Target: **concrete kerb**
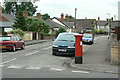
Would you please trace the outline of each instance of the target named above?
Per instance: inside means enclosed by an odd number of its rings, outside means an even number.
[[[42,43],[50,41],[51,40],[41,40],[37,41],[37,40],[33,42],[31,41],[32,42],[28,41],[25,41],[25,44],[26,46],[35,44]]]
[[[103,70],[98,70],[100,69],[97,70],[84,67],[82,67],[74,65],[74,63],[75,59],[72,59],[68,61],[69,65],[69,67],[70,67],[82,70],[89,71],[99,72],[106,73],[118,74],[118,72],[113,71],[109,71],[105,70],[107,71]]]

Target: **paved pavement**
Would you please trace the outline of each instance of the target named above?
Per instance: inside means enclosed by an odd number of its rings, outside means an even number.
[[[69,61],[69,67],[78,68],[76,69],[91,71],[95,71],[99,72],[110,73],[117,74],[118,72],[118,66],[116,65],[111,65],[108,60],[107,62],[106,60],[110,54],[109,55],[109,51],[108,47],[109,49],[108,43],[109,45],[109,39],[108,41],[107,36],[101,36],[103,37],[98,37],[96,41],[95,39],[95,44],[94,44],[88,49],[86,50],[88,51],[84,51],[83,60],[83,64],[75,64],[75,60],[74,58]]]

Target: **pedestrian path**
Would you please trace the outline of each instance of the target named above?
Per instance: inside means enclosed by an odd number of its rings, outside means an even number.
[[[118,74],[118,66],[116,65],[112,65],[108,62],[110,61],[106,61],[106,57],[107,59],[109,55],[108,54],[109,48],[108,50],[109,45],[108,47],[109,39],[108,41],[107,36],[101,36],[103,37],[99,36],[95,39],[95,43],[88,49],[86,50],[88,51],[83,52],[83,64],[75,64],[75,59],[71,59],[70,62],[70,67],[78,68],[80,70],[95,71],[107,73],[113,73]]]

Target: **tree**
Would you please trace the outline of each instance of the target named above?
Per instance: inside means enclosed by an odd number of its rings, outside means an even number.
[[[66,32],[66,29],[62,27],[60,27],[56,32],[56,34],[63,33],[61,32]]]
[[[47,14],[42,14],[44,15],[41,15],[43,20],[46,20],[50,18],[51,17]]]
[[[95,31],[94,27],[96,24],[96,20],[91,19],[90,22],[92,25],[92,30],[93,38],[95,35]]]
[[[27,30],[25,18],[23,15],[23,14],[20,10],[19,13],[17,15],[15,20],[17,21],[13,23],[15,24],[13,26],[22,30],[25,31]]]
[[[21,37],[24,36],[25,32],[23,30],[19,29],[14,29],[16,30],[12,30],[11,33],[17,35],[18,33]]]
[[[46,25],[42,28],[44,28],[43,31],[44,29],[44,33],[48,33],[49,31],[49,25],[45,23],[44,25]]]
[[[38,19],[34,19],[28,18],[26,20],[27,24],[26,24],[28,31],[33,31],[41,33],[40,32],[48,33],[49,31],[49,25],[45,23],[45,22]]]
[[[60,34],[58,33],[66,32],[66,29],[62,27],[59,28],[59,29],[55,31],[56,35],[55,37],[58,38],[56,37]]]
[[[12,14],[16,15],[17,13],[18,15],[19,11],[23,11],[27,10],[28,11],[28,15],[31,16],[36,12],[36,10],[37,6],[34,6],[32,2],[18,2],[20,3],[16,2],[4,2],[3,11],[4,9],[3,13]]]
[[[70,15],[69,18],[70,19],[74,20],[75,18]]]
[[[5,10],[2,6],[2,13],[5,13]]]

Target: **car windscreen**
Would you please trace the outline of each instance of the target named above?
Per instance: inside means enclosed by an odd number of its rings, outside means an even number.
[[[75,38],[73,34],[60,34],[57,38],[56,40],[61,41],[66,41],[75,42]]]
[[[84,36],[82,37],[87,38],[92,38],[92,34],[83,34]]]
[[[0,41],[10,41],[11,40],[11,36],[7,36],[3,37],[4,36],[0,37]]]

